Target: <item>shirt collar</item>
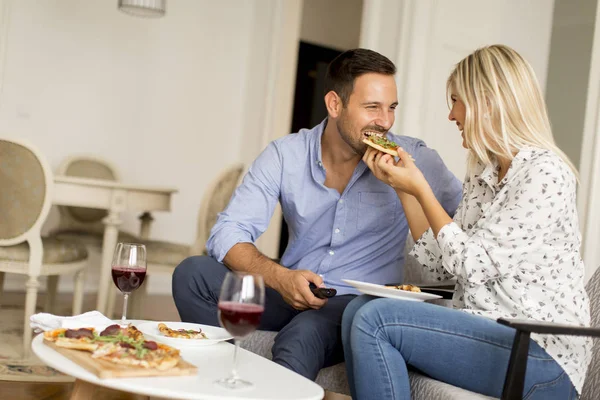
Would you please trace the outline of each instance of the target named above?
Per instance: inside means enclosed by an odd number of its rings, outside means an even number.
[[[492,188],[499,190],[505,185],[508,180],[520,170],[522,166],[528,162],[536,152],[536,148],[529,146],[525,146],[517,153],[513,159],[507,172],[502,181],[498,182],[499,168],[498,161],[494,159],[491,164],[484,167],[481,163],[483,170],[479,176],[479,178]]]
[[[314,164],[321,167],[322,165],[322,149],[321,147],[322,137],[325,128],[327,124],[328,118],[325,118],[321,123],[314,128],[315,133],[313,137],[314,142],[313,145],[314,155],[313,153]]]
[[[497,161],[494,159],[490,165],[485,165],[478,161],[478,162],[483,170],[479,175],[479,179],[485,183],[491,188],[495,189],[498,183],[498,179],[499,167]]]

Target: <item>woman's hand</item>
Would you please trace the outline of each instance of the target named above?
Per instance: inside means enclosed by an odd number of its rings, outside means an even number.
[[[369,147],[363,157],[363,160],[378,179],[394,188],[396,191],[400,191],[414,196],[418,198],[420,194],[429,189],[429,185],[421,172],[415,164],[412,156],[399,147],[397,151],[399,155],[399,160],[395,162],[393,156],[379,151],[373,148]]]

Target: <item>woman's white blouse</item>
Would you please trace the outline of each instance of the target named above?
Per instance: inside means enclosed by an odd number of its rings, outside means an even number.
[[[453,299],[453,307],[478,315],[491,318],[517,318],[589,326],[590,321],[588,297],[584,288],[584,267],[580,255],[580,236],[576,206],[576,179],[567,165],[559,156],[547,150],[529,147],[522,150],[515,156],[505,177],[498,183],[498,166],[484,166],[480,164],[468,175],[463,185],[463,197],[452,222],[441,229],[436,239],[429,228],[418,241],[411,254],[440,281],[457,277],[456,290]],[[569,376],[580,394],[591,354],[591,339],[583,337],[542,335],[532,334],[532,338],[556,360]]]

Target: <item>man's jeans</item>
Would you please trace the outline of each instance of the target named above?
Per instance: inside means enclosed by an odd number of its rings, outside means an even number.
[[[439,381],[489,396],[500,397],[504,382],[515,331],[490,319],[427,303],[389,299],[375,299],[370,296],[360,296],[348,305],[343,317],[342,334],[348,376],[353,399],[411,399],[407,368],[412,368]],[[530,345],[524,392],[524,399],[532,400],[575,399],[577,394],[569,378],[560,366],[532,339]]]
[[[314,381],[321,368],[331,366],[343,361],[343,355],[340,330],[342,314],[347,304],[357,296],[352,295],[338,296],[329,299],[326,305],[317,310],[298,311],[285,302],[280,294],[271,288],[266,288],[265,310],[261,319],[259,330],[279,331],[272,349],[273,361],[290,369]],[[228,268],[211,257],[203,256],[194,256],[182,261],[173,274],[172,287],[173,297],[182,321],[218,326],[218,299],[221,286]]]

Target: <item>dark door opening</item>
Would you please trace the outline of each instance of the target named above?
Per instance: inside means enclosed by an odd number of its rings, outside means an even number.
[[[298,59],[291,132],[296,132],[304,128],[310,128],[318,124],[328,115],[324,104],[324,83],[327,67],[330,62],[342,52],[334,49],[308,43],[300,41]],[[281,229],[278,257],[281,258],[288,244],[289,237],[287,224],[283,218]]]

